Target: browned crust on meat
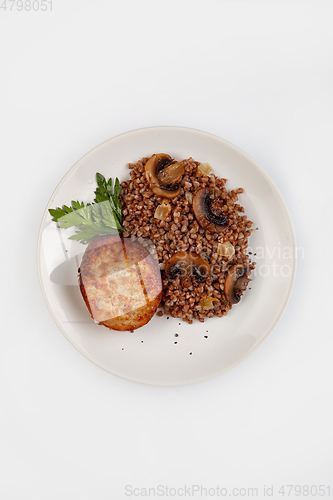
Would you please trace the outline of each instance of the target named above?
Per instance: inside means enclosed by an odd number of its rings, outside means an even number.
[[[162,281],[157,263],[147,250],[137,242],[127,238],[123,238],[117,235],[103,235],[95,238],[87,247],[82,260],[79,276],[79,284],[82,296],[93,319],[100,324],[112,329],[120,331],[134,330],[143,326],[149,321],[156,312],[162,296]]]

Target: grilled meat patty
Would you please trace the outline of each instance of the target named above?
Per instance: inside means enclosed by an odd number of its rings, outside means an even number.
[[[148,251],[136,241],[116,235],[102,235],[94,238],[88,245],[83,256],[79,274],[79,283],[81,292],[92,318],[97,322],[111,329],[122,331],[134,330],[148,323],[158,308],[162,295],[162,281],[157,262]]]

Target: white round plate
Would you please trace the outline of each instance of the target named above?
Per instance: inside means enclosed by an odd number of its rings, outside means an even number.
[[[38,248],[38,262],[40,282],[46,303],[57,325],[68,340],[85,356],[97,365],[114,374],[133,381],[156,385],[178,385],[198,382],[220,374],[234,366],[253,353],[268,336],[279,321],[288,301],[294,281],[296,262],[296,245],[291,220],[283,200],[274,184],[265,172],[248,156],[236,147],[220,138],[198,130],[174,127],[156,127],[136,130],[113,138],[93,149],[74,165],[60,183],[52,195],[42,220]],[[47,209],[69,204],[71,200],[92,201],[94,195],[96,171],[108,177],[119,177],[122,182],[129,177],[128,163],[163,151],[178,159],[192,157],[197,161],[210,163],[215,174],[228,179],[227,189],[243,187],[245,192],[240,196],[240,202],[256,229],[249,238],[249,250],[257,255],[251,257],[257,264],[250,287],[241,300],[225,317],[207,319],[204,324],[196,320],[191,326],[178,319],[154,316],[148,324],[132,333],[112,331],[93,322],[81,296],[77,280],[77,271],[85,246],[67,239],[66,231],[57,229]]]

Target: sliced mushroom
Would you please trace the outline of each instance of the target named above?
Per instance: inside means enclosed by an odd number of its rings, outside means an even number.
[[[171,280],[175,279],[177,276],[181,277],[185,277],[193,276],[196,280],[199,283],[205,280],[209,275],[210,271],[210,266],[207,260],[198,256],[197,254],[188,252],[177,252],[169,259],[165,266],[165,270],[167,277]]]
[[[192,206],[196,218],[201,227],[213,232],[223,232],[228,225],[228,219],[222,210],[220,202],[215,197],[214,193],[208,188],[202,188],[194,195]]]
[[[157,175],[159,180],[162,185],[168,185],[173,184],[180,180],[185,171],[185,167],[184,162],[177,162],[169,165],[160,170]]]
[[[146,177],[151,189],[156,196],[172,199],[179,195],[181,187],[178,183],[179,180],[185,171],[185,162],[176,162],[168,155],[164,153],[155,154],[145,163],[145,169]]]
[[[250,280],[248,277],[249,272],[249,268],[245,268],[239,264],[231,267],[229,270],[227,277],[225,281],[225,297],[231,304],[235,304],[239,302],[243,291],[245,291]]]

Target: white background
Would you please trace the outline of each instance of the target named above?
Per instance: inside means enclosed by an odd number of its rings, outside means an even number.
[[[1,235],[0,462],[0,500],[105,500],[126,498],[125,486],[141,487],[199,485],[205,487],[258,488],[260,499],[264,498],[264,486],[274,485],[273,499],[284,498],[277,491],[283,484],[306,485],[330,485],[333,497],[332,314],[332,210],[328,202],[332,197],[333,73],[333,0],[230,1],[218,0],[169,0],[77,1],[53,0],[53,12],[11,12],[0,9],[0,97]],[[301,252],[294,290],[284,316],[268,340],[250,358],[224,375],[200,384],[175,388],[147,387],[109,375],[79,354],[57,329],[43,301],[37,276],[36,250],[39,225],[48,200],[61,178],[82,155],[108,138],[128,130],[153,125],[178,125],[204,130],[223,137],[247,152],[266,170],[281,191],[291,214]]]

